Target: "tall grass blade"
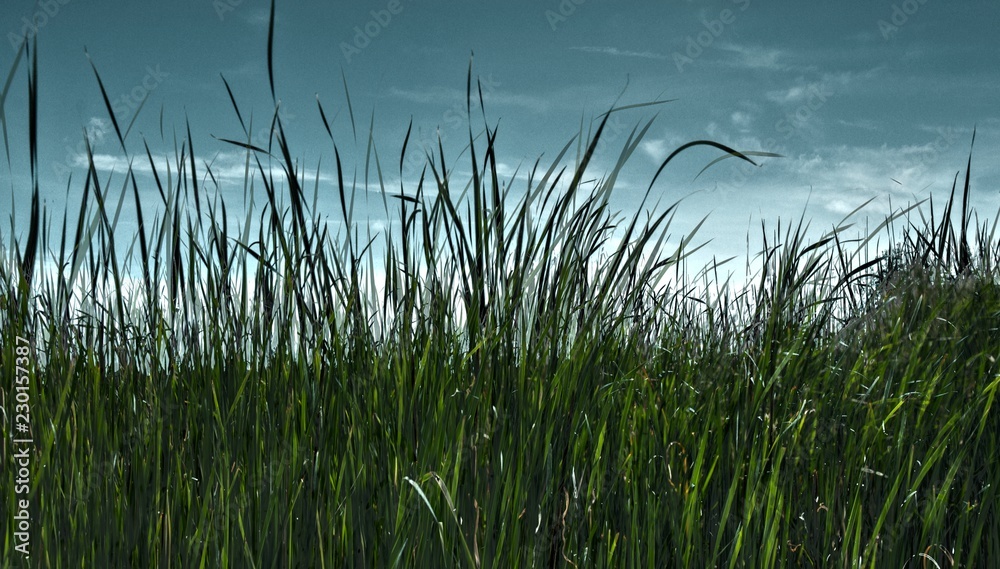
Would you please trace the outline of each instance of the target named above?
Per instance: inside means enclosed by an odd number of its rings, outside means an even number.
[[[6,99],[15,73],[23,56],[27,49],[27,38],[25,38],[18,49],[4,84],[2,91],[0,91],[0,128],[3,132],[4,144],[8,167],[10,170],[11,164],[6,113]]]
[[[89,53],[85,48],[85,54],[91,66],[99,86],[104,103],[110,119],[123,152],[126,152],[124,141],[124,137],[119,126],[116,115],[113,109],[105,87],[94,62]]]

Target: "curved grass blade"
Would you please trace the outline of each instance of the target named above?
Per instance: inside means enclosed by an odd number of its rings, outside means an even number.
[[[746,156],[782,158],[784,155],[769,152],[759,151],[746,151],[742,153]],[[697,179],[703,173],[715,164],[723,160],[735,157],[735,155],[727,154],[717,158],[708,163],[693,179]]]
[[[708,140],[697,140],[682,145],[675,150],[668,156],[657,170],[651,181],[644,197],[643,202],[647,199],[656,180],[671,160],[683,151],[696,146],[704,145],[714,147],[746,161],[756,166],[759,165],[744,154],[720,143]]]

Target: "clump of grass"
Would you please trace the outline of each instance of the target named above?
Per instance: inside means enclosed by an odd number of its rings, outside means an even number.
[[[203,186],[188,126],[172,172],[160,172],[146,143],[130,158],[149,161],[162,210],[143,212],[138,177],[127,171],[119,204],[131,193],[140,230],[126,248],[117,247],[112,191],[98,178],[91,151],[75,232],[62,217],[58,242],[50,242],[53,217],[35,205],[23,243],[12,229],[9,262],[1,264],[3,373],[12,375],[14,336],[33,337],[40,367],[32,386],[37,469],[32,472],[34,562],[46,566],[454,566],[487,567],[901,566],[931,561],[942,566],[977,566],[997,556],[998,418],[992,406],[998,389],[996,251],[992,230],[970,232],[967,175],[959,229],[951,227],[953,195],[942,219],[907,227],[902,246],[884,258],[863,259],[870,234],[854,252],[846,250],[846,223],[811,243],[804,223],[778,227],[748,288],[729,287],[714,265],[691,277],[680,271],[695,236],[664,249],[676,203],[659,212],[622,217],[609,204],[616,178],[652,123],[641,123],[627,136],[615,168],[590,188],[583,183],[612,108],[589,135],[567,143],[546,169],[535,163],[520,193],[497,174],[498,135],[478,97],[483,137],[473,131],[474,82],[470,64],[467,92],[470,180],[457,180],[441,146],[430,157],[415,187],[390,188],[374,140],[369,143],[385,208],[398,215],[379,255],[354,222],[355,187],[345,183],[339,147],[322,104],[317,108],[334,152],[342,230],[332,233],[307,195],[292,155],[292,140],[275,112],[269,148],[253,144],[235,93],[225,84],[245,137],[225,140],[245,150],[254,175],[244,191],[264,190],[264,211],[248,210],[241,227],[229,227],[226,201],[214,184]],[[35,272],[36,250],[52,256],[57,272]],[[696,141],[748,161],[753,156],[710,141]],[[572,167],[562,165],[575,141],[581,148]],[[403,140],[398,168],[401,176],[410,133]],[[952,289],[938,276],[963,274]],[[31,102],[38,75],[32,58]],[[8,547],[3,564],[17,560]]]

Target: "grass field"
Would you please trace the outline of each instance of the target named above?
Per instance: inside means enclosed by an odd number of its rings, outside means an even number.
[[[970,208],[968,169],[943,208],[927,203],[899,213],[858,242],[846,226],[809,242],[802,222],[770,229],[747,288],[728,286],[711,267],[689,275],[681,266],[697,242],[692,234],[676,249],[664,246],[677,205],[623,217],[609,204],[617,175],[650,126],[641,123],[623,145],[617,167],[592,186],[582,184],[604,124],[568,143],[547,167],[536,165],[525,188],[516,191],[497,175],[495,152],[504,140],[490,125],[475,138],[476,85],[470,68],[469,179],[454,179],[442,150],[429,157],[417,187],[381,187],[380,196],[399,221],[386,229],[384,253],[374,254],[362,220],[352,219],[353,189],[339,177],[340,229],[321,221],[301,180],[282,124],[276,120],[268,148],[237,140],[267,201],[240,227],[228,226],[225,200],[204,179],[189,142],[180,147],[174,172],[147,186],[129,172],[108,188],[91,160],[78,213],[68,218],[38,208],[37,105],[28,108],[35,203],[5,240],[0,273],[0,368],[7,383],[5,429],[16,423],[14,377],[30,377],[30,559],[17,550],[16,432],[3,439],[3,567],[880,567],[987,567],[999,558],[1000,419],[994,404],[1000,382],[1000,296],[996,223],[981,223]],[[138,217],[140,230],[125,249],[114,238],[121,201]],[[146,148],[121,140],[131,158],[158,167]],[[884,255],[872,256],[870,244],[879,234],[896,237]],[[740,161],[755,158],[709,141],[698,141]],[[157,211],[142,211],[139,195],[161,195]],[[28,72],[37,88],[37,66],[26,49]],[[376,178],[396,167],[383,159]],[[338,174],[341,155],[331,133]]]

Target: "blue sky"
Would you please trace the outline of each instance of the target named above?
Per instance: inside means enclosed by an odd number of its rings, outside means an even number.
[[[666,204],[683,197],[676,236],[709,215],[696,241],[712,240],[699,259],[746,254],[749,231],[752,251],[761,224],[806,217],[818,231],[873,197],[864,212],[875,226],[891,209],[932,195],[942,200],[968,157],[973,128],[977,128],[972,177],[975,207],[990,220],[1000,207],[1000,70],[995,29],[1000,2],[919,0],[834,3],[737,0],[615,3],[605,0],[452,3],[409,0],[363,2],[277,2],[274,60],[276,92],[293,152],[312,180],[318,168],[321,195],[335,177],[333,151],[316,109],[317,95],[324,105],[349,173],[363,177],[363,154],[370,126],[389,181],[398,187],[397,163],[408,121],[413,120],[412,156],[401,174],[405,185],[419,177],[420,146],[441,137],[459,180],[467,178],[465,84],[470,55],[474,53],[473,74],[482,81],[488,123],[499,126],[498,151],[504,174],[519,171],[514,188],[539,155],[545,167],[566,142],[612,105],[676,98],[661,106],[617,113],[591,170],[596,178],[611,167],[632,127],[657,115],[647,137],[620,176],[616,204],[629,214],[662,160],[684,141],[707,138],[741,149],[784,154],[756,169],[728,160],[693,178],[718,152],[697,148],[670,165],[653,190]],[[117,197],[129,157],[134,156],[150,208],[159,201],[144,159],[143,140],[165,161],[186,138],[189,121],[198,165],[210,164],[232,211],[243,204],[243,153],[213,138],[244,138],[219,74],[227,78],[245,117],[254,116],[254,143],[266,144],[266,125],[273,112],[266,67],[268,2],[244,0],[106,2],[5,0],[0,68],[5,78],[23,35],[38,39],[42,194],[51,212],[76,211],[85,171],[80,157],[84,132],[89,132],[98,165]],[[23,61],[3,105],[11,142],[11,166],[0,164],[0,203],[13,204],[18,235],[28,210],[26,66]],[[121,152],[84,48],[99,70],[123,130],[146,99]],[[358,212],[378,227],[387,216],[375,197],[368,208],[361,198]],[[346,78],[359,134],[354,139],[342,79]],[[135,232],[126,206],[120,228]],[[340,219],[331,199],[329,219]],[[476,131],[484,121],[474,113]]]

